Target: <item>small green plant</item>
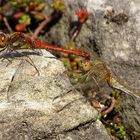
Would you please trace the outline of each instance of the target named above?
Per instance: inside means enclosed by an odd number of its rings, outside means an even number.
[[[124,126],[122,125],[114,125],[112,129],[111,128],[111,133],[115,136],[121,139],[125,137],[124,136],[126,135],[126,130]]]
[[[52,1],[51,7],[56,11],[58,11],[63,13],[66,8],[65,7],[64,2],[63,4],[62,0],[53,0],[53,3]]]
[[[121,93],[121,91],[116,89],[113,89],[111,93],[113,96],[114,97],[117,99],[120,95]]]
[[[96,117],[97,120],[101,120],[102,118],[102,114],[100,112]]]
[[[29,15],[27,14],[25,14],[19,18],[18,21],[19,23],[23,23],[27,25],[31,24],[31,19]]]

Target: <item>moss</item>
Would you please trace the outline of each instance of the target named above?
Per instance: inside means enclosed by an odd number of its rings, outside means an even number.
[[[113,125],[111,126],[107,126],[106,128],[109,133],[114,136],[120,139],[124,139],[124,138],[126,135],[126,128],[122,125]]]
[[[102,114],[100,112],[96,117],[97,120],[101,120],[102,118]]]
[[[53,0],[51,7],[55,10],[57,11],[64,12],[66,8],[65,7],[64,2],[63,4],[62,0]]]

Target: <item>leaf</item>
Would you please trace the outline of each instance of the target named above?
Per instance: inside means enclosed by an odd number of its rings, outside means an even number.
[[[18,21],[19,23],[23,23],[27,25],[31,24],[31,19],[29,15],[25,14],[23,16],[22,15]]]
[[[51,7],[55,10],[63,13],[65,10],[66,9],[64,3],[60,0],[53,0]]]

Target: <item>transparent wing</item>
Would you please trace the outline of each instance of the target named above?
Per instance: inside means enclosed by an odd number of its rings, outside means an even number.
[[[10,103],[10,101],[21,100],[22,98],[23,92],[25,92],[27,87],[28,87],[29,84],[28,84],[31,79],[33,79],[34,76],[39,75],[39,72],[36,66],[32,60],[29,56],[25,56],[25,57],[14,59],[10,65],[15,66],[16,66],[16,68],[11,78],[7,92],[7,98]],[[18,93],[18,97],[17,95]]]

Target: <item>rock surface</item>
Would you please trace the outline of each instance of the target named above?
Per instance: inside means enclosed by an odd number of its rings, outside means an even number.
[[[100,37],[97,32],[97,34],[102,42],[100,44],[101,51],[102,53],[102,57],[104,60],[108,65],[112,71],[113,72],[125,82],[126,82],[128,86],[140,93],[140,50],[139,52],[140,46],[139,41],[138,39],[140,35],[139,32],[139,20],[137,16],[138,15],[140,14],[138,9],[137,6],[139,6],[140,8],[140,3],[134,0],[132,1],[127,0],[123,1],[119,0],[108,0],[104,5],[105,10],[104,14],[102,11],[102,17],[99,19],[97,18],[99,22],[98,23],[99,30],[100,34]],[[110,23],[107,23],[107,19],[103,18],[106,11],[109,6],[113,8],[115,12],[111,20],[114,20],[112,21],[108,21]],[[128,22],[127,19],[125,22],[125,18],[128,18]],[[100,13],[97,13],[97,17],[98,15]]]
[[[102,53],[101,57],[106,63],[110,68],[113,73],[118,77],[122,79],[129,87],[135,90],[139,93],[140,93],[140,45],[139,41],[140,31],[139,33],[140,25],[139,19],[140,9],[140,1],[135,0],[129,1],[131,0],[106,0],[104,4],[103,2],[99,7],[97,7],[98,10],[95,9],[95,3],[91,1],[89,1],[90,5],[94,5],[90,9],[91,13],[94,8],[96,18],[97,27],[94,35],[98,37],[95,39]],[[130,97],[130,96],[126,95],[123,93],[119,103],[119,110],[120,114],[122,117],[124,126],[127,128],[127,131],[130,136],[132,140],[139,139],[140,137],[140,108],[139,110],[140,103],[140,99]],[[110,6],[115,12],[113,16],[114,19],[109,20],[104,18],[105,13]],[[122,17],[121,14],[128,17],[128,21],[125,21]]]
[[[78,91],[74,90],[70,83],[68,78],[65,74],[65,69],[62,63],[49,53],[44,50],[42,56],[35,55],[31,55],[28,57],[17,57],[13,59],[11,64],[5,59],[0,61],[0,74],[1,72],[0,79],[1,79],[0,86],[0,140],[31,140],[35,139],[48,140],[64,140],[68,139],[73,140],[81,139],[106,140],[111,140],[101,122],[96,120],[97,112]],[[35,66],[30,65],[34,63]],[[37,74],[37,69],[39,72]],[[33,62],[29,58],[31,58]]]
[[[98,52],[110,69],[116,76],[123,80],[126,85],[140,93],[140,43],[139,39],[140,33],[140,17],[139,19],[140,11],[140,1],[136,0],[97,0],[99,1],[93,0],[77,0],[79,1],[71,0],[65,1],[67,11],[65,12],[63,17],[61,21],[57,25],[51,29],[51,31],[48,35],[52,38],[53,42],[62,46],[66,46],[69,39],[69,31],[70,23],[75,20],[74,12],[76,8],[82,7],[86,7],[88,10],[90,15],[88,20],[83,26],[81,31],[79,35],[76,39],[76,43],[77,47],[83,49],[88,50],[94,54],[94,51]],[[131,128],[135,128],[134,130],[133,137],[136,137],[137,132],[139,132],[140,128],[140,111],[137,106],[140,106],[140,102],[135,98],[132,99],[130,96],[125,96],[124,93],[121,101],[120,107],[122,107],[123,113],[121,113],[123,118],[124,124],[131,132]],[[104,16],[109,14],[110,11],[110,16]],[[134,113],[136,115],[130,115]]]
[[[131,140],[139,140],[140,138],[140,99],[138,99],[131,97],[127,95],[123,95],[119,100],[118,102],[119,106],[118,105],[117,110],[123,119],[123,122],[125,126],[127,129],[127,131],[131,138]]]

